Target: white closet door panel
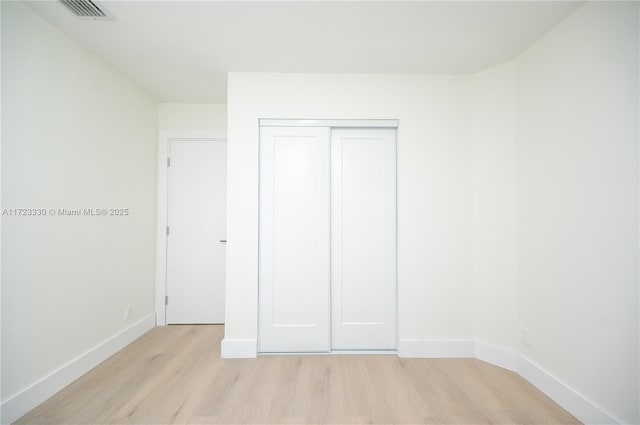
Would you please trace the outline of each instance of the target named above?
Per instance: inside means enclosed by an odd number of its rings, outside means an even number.
[[[393,349],[397,348],[396,335],[396,147],[395,129],[341,129],[332,131],[332,239],[331,246],[332,276],[332,349],[338,350],[377,349]]]
[[[316,352],[329,350],[329,298],[330,260],[329,256],[330,218],[330,203],[329,128],[310,128],[262,127],[261,131],[260,168],[260,237],[259,247],[260,265],[260,304],[259,351],[264,352]]]

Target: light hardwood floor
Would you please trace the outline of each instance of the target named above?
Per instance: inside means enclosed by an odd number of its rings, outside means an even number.
[[[579,423],[576,419],[515,373],[472,359],[403,359],[390,355],[263,356],[253,359],[220,359],[220,344],[224,330],[223,326],[192,325],[155,328],[20,419],[19,424],[158,424],[181,423],[206,424],[229,423],[331,423],[336,424],[359,423],[413,424],[542,423],[546,424]]]

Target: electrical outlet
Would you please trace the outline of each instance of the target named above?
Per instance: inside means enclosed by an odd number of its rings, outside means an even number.
[[[522,327],[520,328],[521,334],[521,343],[526,346],[530,346],[530,333],[528,328]]]
[[[127,305],[125,308],[124,315],[124,320],[127,321],[131,319],[133,314],[133,310],[131,305]]]

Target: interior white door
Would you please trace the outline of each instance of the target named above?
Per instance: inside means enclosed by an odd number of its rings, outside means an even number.
[[[332,340],[331,345],[333,350],[354,350],[397,349],[396,323],[396,129],[334,129],[331,136],[332,176],[331,282],[332,288]]]
[[[330,198],[329,127],[262,127],[260,141],[260,204],[259,235],[259,352],[325,352],[329,350],[330,339],[329,318],[330,263],[329,252],[330,222]]]
[[[214,140],[173,140],[169,142],[170,165],[168,172],[168,218],[169,232],[167,242],[167,295],[166,324],[211,323],[224,323],[226,200],[226,142]]]

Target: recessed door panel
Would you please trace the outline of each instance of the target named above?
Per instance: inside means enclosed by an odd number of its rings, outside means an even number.
[[[260,226],[259,245],[260,269],[259,324],[259,351],[264,352],[320,352],[329,350],[329,253],[330,221],[329,128],[263,127],[261,131],[260,162]]]
[[[332,274],[332,350],[393,349],[397,348],[396,335],[396,149],[395,129],[333,129],[332,134],[332,237],[331,244]]]

